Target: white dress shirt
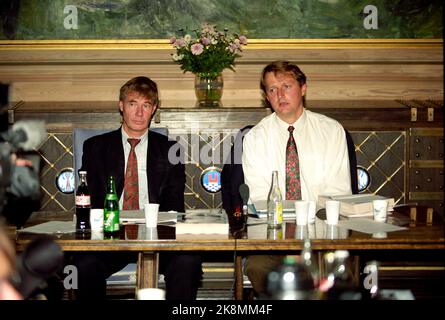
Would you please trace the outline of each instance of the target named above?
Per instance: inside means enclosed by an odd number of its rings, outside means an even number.
[[[138,176],[139,198],[139,208],[143,209],[145,203],[149,203],[147,172],[147,159],[148,137],[148,129],[145,134],[137,138],[142,140],[136,145],[135,150],[137,159],[138,169]],[[125,165],[124,178],[131,146],[127,140],[129,137],[122,127],[122,142],[124,151]],[[119,206],[122,211],[123,205],[123,198],[125,190],[124,190],[120,198],[119,202]]]
[[[304,109],[302,115],[293,125],[295,129],[293,133],[297,148],[299,158],[302,199],[317,201],[318,195],[334,195],[351,194],[350,168],[346,138],[343,127],[335,120],[320,114]],[[288,128],[290,125],[278,118],[276,114],[272,114],[264,118],[245,135],[243,145],[242,164],[246,183],[249,187],[251,201],[267,200],[272,177],[272,171],[278,170],[279,184],[284,200],[286,193],[285,180],[286,147],[289,136]]]

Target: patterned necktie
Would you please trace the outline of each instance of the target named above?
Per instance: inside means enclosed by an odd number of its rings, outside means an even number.
[[[299,161],[297,149],[295,141],[293,135],[294,127],[290,125],[288,129],[289,133],[289,137],[286,148],[286,200],[301,200],[301,189],[300,174]]]
[[[136,145],[140,142],[140,139],[127,139],[131,146],[131,149],[128,158],[127,166],[125,175],[124,192],[123,206],[123,210],[139,210],[139,198],[138,175],[138,170],[137,159],[136,155],[135,150]]]

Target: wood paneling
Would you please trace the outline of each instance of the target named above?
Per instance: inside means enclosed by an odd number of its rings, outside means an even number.
[[[272,60],[287,59],[296,62],[306,74],[308,79],[308,105],[314,100],[325,101],[339,100],[348,101],[375,100],[390,101],[398,99],[443,99],[443,40],[338,40],[258,41],[250,43],[237,63],[236,72],[224,71],[224,92],[222,101],[224,107],[259,107],[261,103],[261,93],[259,89],[260,74],[264,66]],[[173,51],[165,40],[148,42],[136,41],[84,42],[28,42],[24,41],[0,42],[0,81],[12,84],[11,101],[16,102],[55,102],[116,101],[120,86],[132,76],[148,75],[158,83],[163,108],[193,108],[196,101],[193,88],[194,75],[189,73],[183,74],[179,67],[171,61],[170,55]]]

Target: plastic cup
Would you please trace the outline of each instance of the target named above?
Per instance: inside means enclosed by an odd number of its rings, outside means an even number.
[[[151,203],[149,203],[144,205],[145,219],[147,229],[148,228],[153,228],[157,227],[158,216],[159,208],[159,204]]]
[[[137,292],[137,299],[140,300],[165,300],[165,291],[164,289],[156,288],[142,288],[144,289],[139,289]]]
[[[388,200],[374,200],[372,201],[373,207],[373,212],[374,220],[378,222],[386,222],[387,218],[387,212],[388,204]]]
[[[326,220],[327,224],[332,225],[337,225],[339,220],[340,210],[340,202],[335,200],[327,200],[325,206],[326,204]]]
[[[308,229],[307,225],[297,225],[296,231],[295,234],[295,238],[300,240],[307,239],[308,237]]]
[[[91,230],[94,231],[103,231],[104,219],[103,213],[103,209],[91,209],[90,212],[90,220]]]
[[[158,238],[157,228],[156,227],[152,228],[145,227],[145,240],[157,240]]]
[[[339,230],[338,226],[332,224],[328,224],[327,226],[326,224],[325,235],[325,239],[332,239],[330,240],[338,239],[339,237]]]
[[[300,200],[298,200],[294,202],[295,208],[296,217],[296,221],[297,225],[307,225],[308,221],[308,208],[309,204],[308,201]]]
[[[316,202],[314,201],[308,201],[308,222],[309,224],[313,224],[315,223],[316,213]]]

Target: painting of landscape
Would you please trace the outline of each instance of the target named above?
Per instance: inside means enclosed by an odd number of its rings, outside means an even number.
[[[2,0],[0,6],[0,40],[87,39],[165,39],[177,34],[181,29],[187,32],[199,28],[202,23],[207,22],[215,25],[221,30],[226,28],[230,31],[247,35],[248,39],[365,38],[425,39],[442,38],[443,29],[442,20],[442,0],[419,1],[409,0],[376,0],[372,1],[348,0],[174,0]],[[371,3],[373,7],[374,28],[366,28],[363,23],[370,13],[364,9]]]

